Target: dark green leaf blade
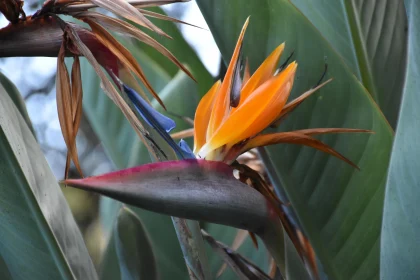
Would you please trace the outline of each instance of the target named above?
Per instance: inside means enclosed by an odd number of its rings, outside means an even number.
[[[114,234],[113,241],[115,243],[121,274],[121,279],[133,280],[136,279],[158,279],[158,274],[152,245],[149,237],[141,221],[134,212],[125,207],[122,207],[119,212],[113,234]]]
[[[392,126],[396,126],[402,93],[406,67],[407,32],[406,33],[407,20],[403,1],[385,0],[341,0],[335,1],[315,0],[290,0],[314,25],[317,29],[343,58],[352,71],[356,75],[376,101]]]

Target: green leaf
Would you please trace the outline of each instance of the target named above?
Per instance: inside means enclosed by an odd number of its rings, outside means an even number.
[[[210,27],[225,61],[230,59],[237,37],[246,17],[251,16],[243,48],[244,54],[249,57],[251,68],[255,69],[272,50],[282,42],[286,42],[285,58],[294,50],[294,58],[299,64],[291,99],[317,84],[327,60],[329,69],[327,76],[335,80],[306,101],[284,121],[280,128],[284,132],[303,128],[326,127],[338,127],[372,129],[375,135],[326,135],[319,138],[359,165],[361,172],[334,158],[309,148],[290,145],[279,145],[268,148],[269,157],[264,163],[272,165],[274,172],[269,172],[273,182],[280,182],[275,186],[284,188],[291,202],[305,233],[307,234],[327,274],[330,279],[373,279],[379,277],[379,239],[383,206],[384,186],[392,141],[392,131],[378,108],[369,95],[340,57],[307,19],[287,0],[273,0],[251,1],[244,6],[241,0],[219,1],[197,0],[199,6]]]
[[[35,133],[33,127],[26,109],[26,106],[24,101],[16,86],[3,74],[0,71],[0,84],[2,85],[6,92],[12,100],[16,107],[19,111],[21,115],[24,119],[28,127],[32,132],[35,136]]]
[[[290,0],[294,5],[302,12],[340,55],[344,58],[345,62],[368,90],[378,104],[393,127],[396,126],[402,93],[406,67],[407,25],[407,20],[403,1],[385,0],[340,0],[336,1],[320,0]]]
[[[419,128],[418,123],[420,116],[418,108],[420,104],[419,94],[420,90],[420,45],[420,1],[405,0],[409,22],[408,65],[400,114],[388,173],[383,220],[381,246],[381,279],[418,279],[420,275],[420,269],[418,265],[418,258],[420,250],[420,240],[419,236],[420,224],[418,217],[418,203],[420,180],[418,175],[420,164],[417,151],[418,147]]]
[[[122,207],[119,212],[116,225],[114,229],[114,235],[113,240],[115,243],[117,254],[120,266],[121,276],[122,279],[130,280],[139,279],[157,279],[157,273],[155,259],[151,242],[147,233],[139,218],[132,211],[125,207]]]
[[[132,210],[140,217],[143,224],[152,244],[153,250],[155,253],[156,265],[159,273],[160,279],[187,279],[188,275],[185,264],[172,222],[169,216],[158,214],[138,208],[132,207],[128,207]],[[118,265],[118,260],[113,242],[109,242],[101,264],[100,275],[100,279],[116,280],[120,279],[120,271]],[[106,198],[101,200],[101,219],[103,219],[103,209],[117,209],[113,211],[118,212],[121,206],[120,202]],[[115,221],[108,220],[115,223]]]
[[[48,165],[40,148],[25,121],[4,88],[0,85],[0,152],[1,156],[0,165],[0,213],[0,221],[2,236],[0,241],[1,275],[9,274],[12,279],[97,279],[96,273],[80,232],[62,193]],[[7,267],[7,271],[2,271]]]

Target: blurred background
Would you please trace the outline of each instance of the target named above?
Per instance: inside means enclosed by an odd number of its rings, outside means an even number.
[[[29,115],[34,127],[37,139],[54,174],[58,180],[63,179],[66,156],[66,147],[61,132],[57,114],[55,82],[57,62],[57,58],[41,57],[19,57],[15,58],[0,58],[0,71],[5,75],[16,85],[25,101]],[[185,39],[196,52],[209,72],[215,77],[219,75],[221,63],[221,56],[205,21],[195,1],[185,3],[174,4],[163,6],[163,9],[168,15],[203,28],[201,29],[181,24],[176,24]],[[106,245],[106,241],[102,237],[98,214],[99,200],[96,195],[70,188],[62,188],[77,222],[84,236],[89,250],[95,265],[98,265],[99,258]],[[77,139],[77,144],[81,165],[85,176],[97,175],[116,169],[109,159],[86,117],[83,116]],[[25,0],[24,9],[26,14],[30,15],[40,8],[43,1],[35,0]],[[0,28],[7,25],[8,21],[0,13]],[[74,176],[74,169],[70,169],[70,177]]]

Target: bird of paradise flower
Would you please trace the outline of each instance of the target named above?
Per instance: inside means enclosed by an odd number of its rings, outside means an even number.
[[[239,172],[239,180],[260,192],[265,197],[279,217],[285,230],[291,239],[301,257],[315,276],[317,272],[315,254],[309,242],[299,229],[294,226],[282,209],[284,205],[265,181],[258,173],[247,166],[236,162],[238,156],[253,148],[282,143],[303,145],[311,147],[334,156],[356,168],[358,168],[353,162],[332,148],[313,137],[315,135],[333,133],[349,133],[372,132],[364,129],[336,128],[312,128],[293,131],[263,134],[264,130],[275,123],[279,123],[282,119],[296,108],[307,98],[317,90],[332,80],[331,79],[311,89],[295,99],[287,103],[293,84],[298,65],[295,61],[277,68],[280,57],[284,49],[284,44],[279,45],[265,60],[251,76],[246,65],[244,76],[240,76],[242,43],[250,19],[247,19],[240,34],[225,76],[223,81],[217,81],[200,102],[196,110],[193,133],[194,137],[194,150],[190,150],[186,142],[182,141],[177,145],[168,133],[175,127],[175,123],[167,117],[157,112],[132,89],[114,77],[133,102],[134,106],[145,120],[176,151],[179,159],[194,158],[210,161],[218,161],[230,165]],[[124,171],[118,171],[107,176],[65,181],[65,183],[78,187],[96,185],[107,186],[107,182],[111,177],[118,176],[118,181],[124,183]],[[133,177],[134,169],[127,172]],[[250,233],[255,243],[257,239]],[[185,136],[189,133],[180,133]]]

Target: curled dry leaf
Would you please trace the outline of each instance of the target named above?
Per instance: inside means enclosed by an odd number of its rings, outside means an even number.
[[[77,130],[75,126],[74,117],[76,116],[78,97],[73,95],[68,72],[64,60],[65,53],[66,51],[65,42],[64,40],[58,56],[57,63],[56,90],[57,110],[58,112],[59,120],[65,142],[68,148],[67,162],[69,163],[69,158],[71,157],[79,173],[82,174],[78,158],[76,143],[76,138]],[[66,164],[65,177],[67,177],[70,165]],[[76,83],[75,87],[77,87]]]
[[[95,34],[100,42],[112,52],[126,68],[135,73],[136,76],[139,77],[142,82],[160,104],[161,106],[165,108],[164,104],[152,87],[146,77],[143,71],[132,54],[121,44],[104,28],[92,20],[84,17],[84,21],[89,24]],[[144,95],[143,98],[147,100],[147,96]]]
[[[159,34],[164,36],[169,37],[166,33],[149,21],[144,15],[128,2],[124,0],[91,0],[89,1],[98,6],[106,9],[114,13],[132,21],[140,25],[150,29]]]
[[[83,96],[81,75],[80,66],[80,61],[78,56],[75,56],[72,68],[71,77],[71,87],[72,111],[73,127],[74,137],[76,137],[79,129],[82,113],[82,100]],[[66,160],[65,175],[67,179],[70,166],[71,155],[67,152]],[[82,170],[78,169],[78,170],[82,176],[81,171]],[[77,141],[74,139],[74,143]],[[76,167],[78,164],[75,163]]]
[[[175,139],[182,139],[189,138],[194,136],[194,129],[192,128],[188,128],[190,129],[187,129],[171,134],[171,137]]]
[[[268,134],[260,135],[253,138],[249,141],[246,144],[242,149],[241,153],[253,148],[258,147],[276,144],[283,143],[293,144],[297,144],[311,147],[329,154],[334,156],[346,162],[355,168],[359,169],[359,167],[350,160],[327,145],[316,139],[302,133],[296,132],[279,132],[281,133]]]
[[[143,142],[147,143],[146,136],[145,138],[146,133],[141,123],[133,111],[117,91],[108,78],[107,78],[100,65],[91,52],[88,47],[84,44],[75,30],[69,26],[66,27],[65,33],[69,38],[72,42],[78,51],[88,60],[99,77],[101,81],[101,86],[104,90],[104,91],[110,98],[121,110],[132,126],[140,138]],[[154,154],[149,145],[145,145],[153,156]]]
[[[169,21],[182,24],[187,25],[204,30],[209,31],[206,29],[192,24],[175,18],[171,17],[158,13],[143,9],[139,9],[140,12],[149,17],[155,18],[167,21]]]
[[[236,274],[240,279],[252,279],[271,280],[271,278],[256,265],[251,262],[231,248],[216,240],[209,234],[206,231],[202,230],[202,234],[204,238],[216,253],[218,253],[225,262]]]
[[[74,15],[75,17],[88,23],[88,21],[93,21],[99,25],[104,27],[112,31],[117,32],[121,34],[130,36],[140,41],[149,45],[154,48],[165,56],[173,62],[177,66],[187,74],[190,78],[195,79],[188,69],[183,65],[178,60],[171,52],[153,38],[134,26],[125,21],[119,19],[106,16],[99,13],[91,12],[82,12]],[[99,33],[98,36],[102,36]]]
[[[22,15],[22,19],[25,19],[25,14],[22,8],[23,6],[24,1],[20,0],[3,0],[1,1],[0,2],[0,12],[5,16],[7,20],[13,23],[17,23],[20,19],[20,15]]]
[[[273,122],[271,126],[277,127],[285,117],[295,109],[306,99],[318,90],[333,80],[334,79],[329,79],[321,84],[305,92],[298,97],[293,100],[285,105],[282,110],[278,118]]]
[[[238,229],[234,239],[231,246],[232,250],[236,251],[237,250],[239,249],[241,245],[245,242],[247,235],[248,237],[248,232],[245,230]],[[224,263],[219,270],[216,275],[217,278],[221,276],[223,274],[227,267],[227,263]]]

